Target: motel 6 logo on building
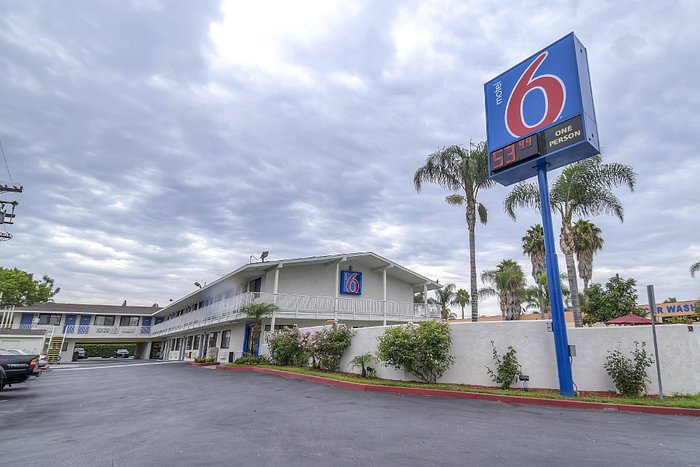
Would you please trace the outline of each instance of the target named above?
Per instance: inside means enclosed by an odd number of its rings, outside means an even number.
[[[362,272],[355,272],[348,270],[344,270],[346,271],[341,271],[340,282],[340,293],[344,294],[355,295],[361,295],[362,291]]]
[[[508,185],[535,175],[536,160],[546,158],[550,170],[598,153],[598,139],[589,74],[586,50],[575,35],[571,33],[484,84],[490,176],[501,184]]]

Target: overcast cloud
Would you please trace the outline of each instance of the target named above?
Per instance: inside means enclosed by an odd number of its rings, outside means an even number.
[[[467,230],[462,209],[444,203],[445,191],[429,185],[418,195],[411,178],[428,154],[442,146],[486,139],[482,84],[572,30],[587,47],[604,161],[631,164],[639,175],[637,192],[616,191],[625,206],[625,223],[607,215],[590,219],[602,228],[605,245],[594,261],[594,282],[604,282],[615,273],[638,279],[640,303],[646,303],[645,284],[655,283],[657,298],[695,299],[700,295],[700,278],[690,278],[689,265],[700,260],[699,159],[697,154],[700,60],[700,6],[697,2],[567,1],[512,2],[249,1],[213,2],[118,1],[0,2],[0,134],[14,182],[24,186],[15,224],[6,228],[15,238],[0,244],[0,265],[52,276],[61,290],[57,302],[161,304],[193,290],[193,281],[209,282],[247,262],[265,248],[273,259],[370,250],[442,282],[468,288]],[[477,263],[479,271],[493,267],[503,258],[514,258],[530,273],[529,260],[522,255],[520,238],[540,218],[537,212],[520,211],[516,223],[506,216],[501,202],[510,189],[499,186],[481,195],[490,212],[489,224],[477,226]],[[484,301],[481,313],[497,313],[496,301]],[[0,183],[10,183],[6,169],[0,166]]]

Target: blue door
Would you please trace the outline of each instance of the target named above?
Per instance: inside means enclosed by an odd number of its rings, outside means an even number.
[[[90,315],[81,315],[80,322],[78,329],[78,333],[85,334],[89,332],[90,323],[91,317]]]
[[[155,323],[156,325],[163,322],[164,321],[164,317],[156,317],[155,319]]]
[[[257,355],[259,351],[260,342],[258,341],[257,343],[253,342],[253,333],[254,323],[247,323],[245,329],[244,337],[243,350],[242,355],[245,356],[249,354]],[[255,348],[252,347],[255,345]]]
[[[144,334],[148,334],[150,333],[150,329],[152,317],[144,317],[142,318],[142,322],[141,333]]]
[[[20,329],[30,329],[32,325],[33,318],[33,314],[31,313],[23,313],[21,319],[20,325]]]
[[[64,328],[64,333],[73,333],[75,329],[76,317],[76,315],[66,315],[66,318]]]

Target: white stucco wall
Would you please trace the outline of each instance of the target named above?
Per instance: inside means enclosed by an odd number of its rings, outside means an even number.
[[[285,266],[279,269],[278,293],[317,296],[334,297],[339,288],[339,284],[336,280],[336,263],[326,265],[317,264],[302,266]],[[373,272],[370,268],[365,267],[358,263],[349,262],[341,263],[340,270],[347,270],[351,265],[354,271],[362,273],[363,285],[362,294],[358,296],[339,294],[342,298],[351,298],[384,300],[382,272],[378,271]],[[389,271],[387,275],[387,301],[413,302],[413,286],[410,284],[391,276]],[[268,272],[263,283],[263,290],[267,292],[273,292],[274,276],[274,270]]]
[[[5,349],[18,349],[38,354],[43,352],[44,335],[36,336],[3,335],[0,329],[0,348]]]
[[[559,388],[552,332],[547,331],[547,321],[543,321],[460,323],[451,324],[453,341],[451,352],[456,361],[439,382],[493,386],[493,382],[486,372],[486,366],[494,368],[491,343],[493,339],[500,354],[505,353],[508,346],[514,346],[524,374],[530,375],[530,388]],[[646,342],[648,352],[653,356],[653,344],[650,326],[585,328],[568,329],[569,343],[576,346],[577,356],[573,358],[572,368],[574,381],[579,390],[616,390],[603,366],[607,352],[613,350],[619,345],[625,354],[635,347],[633,341]],[[665,325],[657,327],[660,360],[665,394],[700,392],[700,326],[695,326],[694,332],[689,332],[687,325]],[[376,351],[376,338],[384,332],[383,326],[355,329],[355,336],[341,363],[342,371],[359,373],[351,368],[348,362],[357,355]],[[378,377],[405,380],[416,379],[412,375],[377,364]],[[658,393],[658,388],[655,364],[648,369],[649,380],[648,391],[653,394]]]
[[[331,297],[335,296],[335,274],[336,268],[335,264],[324,265],[322,264],[302,266],[286,266],[279,269],[278,293],[284,294],[308,295],[313,296],[327,296]],[[269,273],[269,292],[273,292],[274,270]]]

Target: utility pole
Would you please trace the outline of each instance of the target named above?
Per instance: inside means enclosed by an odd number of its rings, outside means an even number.
[[[0,225],[10,224],[14,224],[15,212],[16,206],[18,205],[18,201],[12,201],[0,199]],[[23,186],[7,185],[0,184],[0,193],[23,193]],[[0,241],[12,239],[12,235],[6,231],[0,231]]]

